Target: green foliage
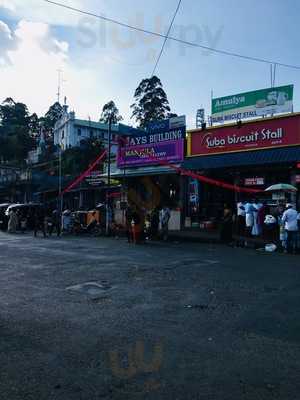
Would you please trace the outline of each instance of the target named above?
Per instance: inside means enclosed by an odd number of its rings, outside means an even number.
[[[134,118],[140,127],[144,128],[149,122],[163,119],[168,118],[170,112],[170,108],[166,93],[163,89],[162,84],[159,78],[155,76],[151,77],[151,78],[142,80],[135,92],[134,98],[135,102],[131,105],[132,111],[132,118]]]
[[[26,105],[22,103],[17,103],[11,98],[7,98],[0,106],[0,157],[5,160],[18,162],[19,163],[23,163],[28,153],[33,147],[35,143],[34,139],[31,137],[30,132],[31,117],[29,115],[28,110]]]
[[[111,122],[112,124],[116,124],[120,121],[124,119],[123,118],[119,113],[119,111],[114,102],[115,101],[110,101],[104,105],[99,122],[105,123],[108,124],[111,117]]]
[[[43,125],[46,130],[49,130],[54,128],[55,124],[61,117],[63,112],[63,108],[60,104],[59,102],[55,102],[49,109],[45,115],[45,117],[41,118],[41,121]]]
[[[64,175],[77,175],[81,173],[88,168],[91,163],[96,159],[103,150],[103,146],[101,141],[97,139],[86,139],[88,140],[83,140],[80,147],[73,147],[68,149],[64,151],[62,161],[62,167]]]

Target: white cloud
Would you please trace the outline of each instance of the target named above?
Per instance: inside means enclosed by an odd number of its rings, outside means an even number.
[[[9,11],[14,12],[15,10],[15,5],[12,0],[0,0],[0,8],[3,8]]]
[[[68,10],[49,3],[43,0],[0,0],[0,7],[4,8],[13,13],[16,19],[23,19],[35,22],[43,22],[51,25],[76,26],[79,20],[82,16],[74,11]],[[99,0],[96,2],[93,0],[62,0],[61,3],[65,5],[80,9],[86,9],[91,11],[95,10],[95,6],[99,7]]]
[[[51,37],[48,24],[30,22],[22,20],[19,23],[14,33],[16,46],[13,50],[7,51],[7,56],[9,63],[1,67],[0,81],[1,93],[2,98],[12,97],[27,104],[32,112],[35,111],[40,113],[44,112],[46,107],[54,102],[55,98],[57,77],[56,69],[65,66],[67,60],[66,45]],[[45,49],[45,43],[53,43],[53,50]]]
[[[0,59],[0,72],[1,102],[7,97],[11,97],[28,105],[30,112],[36,112],[40,115],[44,114],[50,105],[56,100],[57,86],[57,69],[63,69],[65,81],[62,87],[62,96],[67,94],[70,107],[75,109],[79,116],[85,118],[89,115],[94,119],[100,114],[99,106],[103,93],[109,92],[108,88],[109,82],[99,82],[99,72],[90,67],[83,66],[77,67],[69,60],[69,43],[59,40],[51,34],[50,26],[44,23],[38,23],[21,20],[18,24],[15,32],[9,32],[3,25],[3,30],[14,38],[15,48],[7,52],[9,63],[5,63]]]
[[[8,25],[4,23],[4,22],[0,20],[0,37],[5,39],[8,40],[12,40],[12,33]]]
[[[15,44],[12,32],[7,24],[0,20],[0,64],[3,65],[7,64],[9,61],[7,53],[11,49],[15,46]]]

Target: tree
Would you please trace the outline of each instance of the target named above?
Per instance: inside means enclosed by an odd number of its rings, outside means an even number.
[[[27,107],[24,103],[15,102],[12,98],[7,98],[0,106],[0,135],[1,139],[0,148],[0,157],[6,160],[23,163],[28,153],[34,146],[34,140],[30,134],[30,119]]]
[[[14,135],[20,132],[29,131],[29,115],[27,107],[25,104],[17,102],[17,103],[11,98],[7,98],[0,106],[0,118],[1,122],[0,133],[6,136]]]
[[[45,129],[48,130],[53,129],[56,123],[61,117],[63,113],[63,108],[59,102],[55,102],[49,109],[45,115],[45,117],[41,119],[41,121],[43,124]]]
[[[122,117],[119,113],[119,109],[116,106],[114,102],[115,101],[109,101],[109,102],[105,104],[102,110],[101,116],[99,121],[103,123],[104,123],[108,124],[111,117],[111,120],[112,124],[116,124],[120,121],[124,119]]]
[[[65,174],[73,175],[77,175],[81,173],[88,168],[91,163],[96,159],[103,150],[103,145],[100,139],[86,139],[81,141],[80,147],[73,147],[68,149],[64,151],[63,160],[63,170]]]
[[[39,133],[39,127],[40,129],[39,123],[39,119],[36,113],[33,113],[29,118],[29,126],[30,134],[35,137],[37,137]]]
[[[157,120],[161,120],[167,118],[170,112],[170,108],[166,93],[163,88],[160,79],[156,76],[150,77],[152,78],[142,80],[135,92],[134,96],[135,102],[131,106],[132,110],[133,110],[131,118],[135,118],[140,127],[144,128],[149,122]]]

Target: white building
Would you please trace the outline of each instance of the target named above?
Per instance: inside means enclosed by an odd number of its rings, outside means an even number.
[[[95,122],[90,120],[83,120],[75,118],[75,111],[68,112],[68,105],[63,105],[63,114],[60,120],[56,124],[54,128],[54,145],[61,145],[62,149],[65,150],[72,147],[80,146],[81,142],[88,139],[98,138],[102,140],[104,146],[106,147],[108,142],[108,124],[104,124],[99,122]],[[112,154],[116,154],[117,148],[117,141],[116,134],[118,131],[118,125],[112,125],[112,136],[111,140],[112,146],[111,148]]]

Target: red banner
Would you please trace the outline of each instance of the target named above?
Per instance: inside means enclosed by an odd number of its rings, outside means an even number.
[[[193,156],[246,151],[253,150],[257,150],[280,147],[300,145],[300,115],[292,115],[287,117],[251,122],[243,123],[239,126],[217,127],[205,130],[190,132],[190,148],[189,155]]]

